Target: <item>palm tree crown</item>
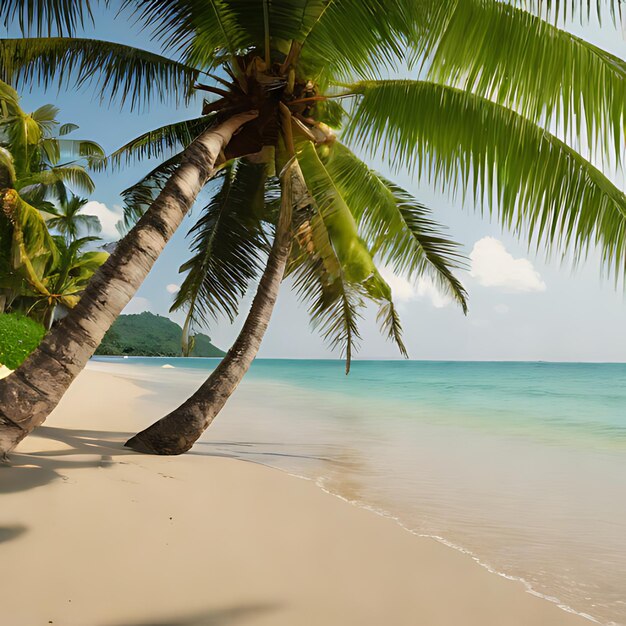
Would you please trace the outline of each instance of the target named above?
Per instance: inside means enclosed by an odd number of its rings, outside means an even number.
[[[366,298],[378,302],[382,327],[402,348],[399,325],[390,290],[376,267],[385,264],[413,279],[427,274],[466,310],[466,293],[453,272],[463,264],[458,246],[445,236],[430,211],[408,193],[370,168],[355,153],[382,158],[394,171],[402,169],[427,177],[450,192],[468,194],[532,242],[582,256],[592,244],[600,248],[607,266],[621,277],[626,266],[626,197],[605,175],[569,143],[585,130],[591,153],[611,158],[622,157],[626,100],[625,61],[561,29],[546,17],[577,12],[581,19],[601,5],[553,0],[545,5],[529,0],[508,3],[490,0],[423,1],[339,0],[126,0],[121,3],[162,44],[163,56],[119,44],[69,37],[42,37],[0,40],[0,66],[7,80],[91,82],[98,93],[138,108],[156,98],[188,99],[195,90],[206,94],[201,116],[146,132],[110,155],[108,167],[155,156],[163,162],[125,193],[128,223],[132,224],[156,196],[180,161],[181,151],[203,131],[243,111],[258,110],[258,118],[246,124],[224,150],[226,164],[213,188],[213,195],[193,230],[194,257],[181,269],[189,271],[174,306],[188,308],[192,320],[202,322],[221,313],[233,318],[243,294],[257,275],[276,221],[279,173],[291,155],[296,157],[312,199],[301,211],[294,210],[294,246],[288,271],[326,337],[349,356],[358,333],[357,319]],[[29,26],[40,8],[39,31],[71,32],[89,12],[89,3],[8,0],[0,15]],[[608,3],[613,14],[619,10],[618,0]]]
[[[65,239],[68,245],[72,242],[78,239],[80,234],[85,233],[100,233],[102,227],[98,216],[82,214],[81,211],[87,203],[87,199],[72,194],[68,197],[64,198],[56,207],[47,211],[53,216],[47,219],[47,223],[48,227],[60,233]]]

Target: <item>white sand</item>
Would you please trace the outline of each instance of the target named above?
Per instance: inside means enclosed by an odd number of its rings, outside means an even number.
[[[195,453],[173,458],[141,456],[120,447],[125,438],[148,422],[141,412],[141,390],[132,383],[101,372],[87,371],[82,375],[48,423],[22,444],[9,467],[0,467],[0,561],[3,573],[0,588],[1,625],[34,626],[51,623],[64,626],[505,626],[584,626],[590,623],[526,592],[521,584],[489,573],[464,555],[430,540],[414,537],[392,522],[327,495],[313,484],[256,464]]]

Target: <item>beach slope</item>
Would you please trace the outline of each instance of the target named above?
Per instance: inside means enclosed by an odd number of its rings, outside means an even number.
[[[12,466],[0,466],[0,560],[3,572],[0,588],[1,623],[13,626],[61,625],[100,626],[381,626],[582,626],[591,623],[525,591],[523,584],[491,574],[467,556],[428,539],[413,536],[391,521],[327,495],[312,483],[266,467],[216,455],[209,446],[176,458],[141,456],[121,447],[127,437],[157,417],[145,411],[144,391],[135,384],[107,373],[84,371],[48,422],[12,456]]]

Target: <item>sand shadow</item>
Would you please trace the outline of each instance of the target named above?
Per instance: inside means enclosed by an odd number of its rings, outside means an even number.
[[[114,626],[232,626],[243,624],[249,619],[265,613],[273,612],[281,608],[277,605],[269,604],[253,604],[249,605],[239,606],[213,610],[204,613],[182,618],[171,618],[129,623],[130,622],[119,623]]]
[[[139,453],[123,447],[123,444],[133,433],[87,430],[71,430],[46,426],[42,426],[33,433],[32,439],[54,440],[62,443],[67,447],[57,450],[41,450],[25,453],[18,450],[11,455],[8,463],[0,463],[0,494],[24,491],[45,485],[55,480],[66,478],[63,471],[84,468],[105,468],[113,464],[113,457]],[[94,457],[86,460],[73,458],[80,455]]]
[[[22,525],[13,525],[11,526],[4,526],[0,527],[0,543],[12,540],[20,536],[26,532],[27,528]]]
[[[59,441],[68,447],[64,450],[57,450],[28,453],[33,456],[62,456],[78,454],[103,454],[107,455],[132,454],[131,450],[122,446],[134,433],[130,432],[59,428],[50,426],[40,426],[30,437],[34,439],[38,438]]]

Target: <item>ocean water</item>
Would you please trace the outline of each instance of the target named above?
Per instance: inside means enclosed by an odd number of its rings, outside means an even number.
[[[340,361],[272,360],[258,359],[230,402],[196,446],[192,453],[226,455],[263,463],[312,480],[328,492],[392,518],[410,532],[431,537],[462,550],[495,573],[522,580],[531,591],[602,624],[626,624],[626,364],[589,364],[384,361],[357,361],[346,378]],[[92,365],[132,378],[152,392],[145,397],[147,410],[157,418],[186,398],[217,363],[215,359],[99,358]]]

